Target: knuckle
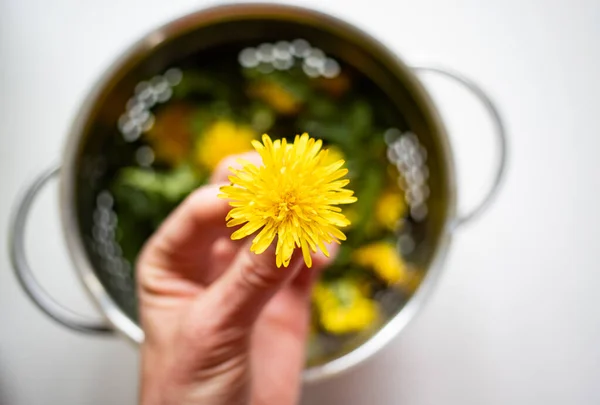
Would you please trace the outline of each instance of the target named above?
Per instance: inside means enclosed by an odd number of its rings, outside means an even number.
[[[238,168],[239,164],[235,161],[239,158],[239,155],[230,155],[225,157],[219,162],[215,171],[216,176],[221,178],[221,180],[226,180],[227,176],[230,172],[229,169],[231,167]]]
[[[239,367],[248,360],[247,355],[250,345],[250,339],[248,331],[244,328],[233,327],[225,327],[218,322],[212,322],[196,322],[190,323],[181,331],[180,340],[181,347],[186,349],[188,360],[194,364],[194,368],[206,377],[213,377],[220,374],[225,374]]]
[[[239,155],[228,155],[221,160],[218,166],[222,169],[227,169],[231,166],[237,166],[237,162],[235,161],[241,156]]]
[[[207,198],[209,198],[213,190],[212,188],[208,186],[204,186],[197,189],[192,192],[187,199],[188,204],[195,206],[200,203],[204,202]]]

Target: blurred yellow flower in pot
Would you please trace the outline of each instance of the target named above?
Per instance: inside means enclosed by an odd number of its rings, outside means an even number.
[[[190,122],[194,109],[185,104],[174,104],[161,109],[157,114],[154,124],[145,135],[146,138],[152,147],[157,160],[163,162],[173,165],[177,165],[187,159],[191,146],[192,134]]]
[[[344,334],[362,331],[366,329],[376,321],[378,314],[376,303],[364,295],[359,285],[359,280],[352,280],[346,279],[328,283],[320,282],[315,286],[313,293],[313,301],[318,313],[322,327],[328,332],[334,334]]]
[[[395,284],[408,281],[408,275],[405,264],[396,248],[392,243],[385,241],[381,241],[366,245],[356,250],[352,255],[353,262],[361,266],[367,268],[373,271],[384,281],[389,284]]]
[[[326,91],[330,94],[335,97],[340,97],[347,93],[351,86],[351,78],[347,72],[342,72],[336,76],[332,78],[319,77],[314,81],[317,86],[318,87]]]
[[[259,99],[265,102],[277,112],[284,115],[292,115],[298,112],[301,106],[301,101],[295,97],[292,93],[277,83],[269,81],[260,81],[260,82],[250,87],[249,91],[250,95]]]
[[[208,127],[208,128],[200,137],[196,144],[195,153],[195,160],[197,164],[211,171],[214,170],[221,160],[228,155],[243,153],[252,149],[251,145],[251,141],[255,139],[256,134],[250,127],[237,124],[227,120],[218,120]]]
[[[391,231],[395,231],[398,226],[398,221],[405,216],[407,208],[403,193],[398,189],[390,189],[383,192],[376,203],[375,212],[375,219],[379,225]]]

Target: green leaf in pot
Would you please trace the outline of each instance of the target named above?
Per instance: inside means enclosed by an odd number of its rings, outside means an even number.
[[[221,78],[215,73],[210,74],[202,71],[194,70],[187,70],[183,72],[181,82],[173,88],[173,97],[179,99],[202,96],[217,99],[228,99],[230,95],[230,89],[225,78]]]
[[[384,174],[380,168],[376,165],[364,166],[364,175],[357,181],[355,186],[357,195],[361,196],[354,205],[356,212],[356,221],[353,225],[353,235],[356,243],[361,243],[368,238],[371,231],[370,226],[373,221],[373,216],[378,198],[384,185]]]
[[[187,165],[183,165],[175,169],[165,172],[159,172],[142,168],[130,167],[124,169],[119,173],[118,178],[115,184],[115,193],[118,199],[125,196],[124,189],[128,189],[128,191],[138,191],[145,195],[150,199],[161,199],[170,204],[175,204],[181,200],[201,183],[191,168]]]
[[[373,116],[371,106],[364,100],[358,98],[351,106],[348,113],[347,124],[351,135],[354,141],[358,141],[365,138],[365,137],[373,135],[374,130],[373,125]]]

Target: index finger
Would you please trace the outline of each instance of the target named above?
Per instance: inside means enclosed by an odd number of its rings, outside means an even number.
[[[232,173],[230,168],[241,169],[242,165],[237,161],[240,159],[247,161],[259,167],[262,163],[262,160],[257,151],[252,151],[241,154],[235,155],[231,155],[227,157],[222,160],[214,171],[211,177],[211,184],[222,183],[229,183],[228,178]]]
[[[218,238],[229,233],[225,225],[225,218],[230,208],[227,201],[216,197],[219,192],[219,185],[214,184],[199,188],[184,200],[167,218],[146,244],[140,257],[140,262],[147,263],[166,268],[172,261],[184,262],[189,259],[196,259]]]

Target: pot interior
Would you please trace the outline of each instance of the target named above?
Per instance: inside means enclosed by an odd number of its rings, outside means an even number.
[[[185,193],[175,187],[169,205],[149,194],[140,196],[138,187],[155,187],[150,183],[175,184],[201,180],[184,172],[177,178],[154,176],[171,167],[175,155],[198,149],[196,144],[178,143],[177,131],[208,134],[216,123],[247,128],[259,135],[264,130],[274,137],[290,137],[305,131],[341,149],[350,167],[351,190],[356,183],[358,199],[375,199],[353,216],[353,221],[368,230],[348,234],[367,246],[375,233],[392,246],[403,259],[402,280],[386,281],[384,277],[371,282],[365,297],[375,305],[375,319],[366,327],[352,331],[352,322],[358,315],[346,315],[350,320],[341,326],[331,319],[328,332],[316,323],[317,333],[311,338],[308,365],[320,365],[350,352],[367,340],[406,306],[426,275],[444,232],[452,199],[448,155],[445,136],[412,73],[375,42],[344,24],[330,18],[292,8],[247,6],[233,11],[227,8],[192,15],[164,27],[135,46],[114,68],[97,89],[79,131],[73,134],[74,147],[73,198],[79,233],[85,247],[85,253],[98,279],[119,309],[137,323],[134,265],[137,250],[165,214]],[[386,186],[381,173],[391,173],[400,184],[401,200],[379,206],[378,202]],[[369,224],[374,215],[389,216],[403,203],[405,207],[392,230],[383,231]],[[244,99],[259,98],[258,106],[238,105],[225,96],[219,105],[219,91],[228,94],[238,91]],[[351,248],[346,253],[348,257],[330,277],[335,282],[346,269],[356,268],[354,253],[359,249]],[[286,88],[286,73],[296,68],[310,77],[296,90],[294,81]],[[368,136],[359,141],[349,141],[351,131],[363,124],[365,119],[373,123]],[[246,81],[270,79],[274,71],[283,90],[272,87],[273,83],[249,89]],[[378,141],[382,158],[377,164],[359,162]],[[192,111],[196,122],[181,131],[179,118]],[[130,213],[135,210],[162,211],[153,218],[141,219]],[[322,96],[300,100],[313,81]],[[321,122],[318,117],[332,107],[348,109]],[[386,262],[385,254],[375,250],[370,259],[372,267]],[[125,170],[133,168],[127,179],[115,186]],[[303,67],[313,55],[316,68]],[[209,167],[212,154],[208,154],[201,163]],[[354,142],[354,155],[348,156],[349,142]],[[243,108],[252,112],[240,117]],[[130,202],[135,208],[123,209]]]

